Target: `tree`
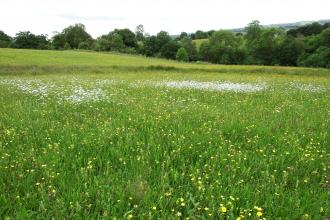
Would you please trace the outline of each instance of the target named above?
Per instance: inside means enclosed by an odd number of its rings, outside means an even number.
[[[184,50],[186,49],[182,47],[177,51],[176,56],[176,60],[183,62],[188,62],[189,60],[188,54],[186,50]]]
[[[212,56],[210,56],[211,60],[210,61],[214,63],[229,64],[237,64],[242,62],[240,59],[241,55],[237,53],[239,53],[239,41],[233,33],[229,31],[227,31],[221,30],[223,31],[218,31],[214,32],[210,39],[209,44],[209,49],[208,53]]]
[[[82,24],[75,24],[74,26],[70,26],[66,28],[62,31],[63,36],[64,34],[65,41],[69,44],[71,48],[76,49],[78,49],[80,43],[85,42],[91,44],[92,40],[92,36],[87,33],[84,25]]]
[[[121,50],[125,48],[125,44],[124,44],[122,36],[117,33],[115,33],[111,36],[110,47],[112,51],[115,51],[120,52]]]
[[[65,35],[61,33],[54,33],[56,34],[52,37],[51,42],[52,48],[57,50],[62,49],[64,49],[64,47],[66,43]]]
[[[168,33],[169,32],[164,31],[160,31],[157,35],[156,37],[157,37],[158,44],[160,48],[162,47],[170,41],[172,40],[172,39]]]
[[[209,62],[213,62],[211,61],[214,60],[213,55],[211,52],[211,47],[209,41],[204,41],[200,46],[199,51],[199,55],[201,60]]]
[[[90,48],[90,46],[88,42],[83,42],[79,43],[78,49],[85,50],[91,49]]]
[[[144,55],[149,56],[156,56],[158,52],[159,54],[160,48],[160,47],[156,36],[151,36],[146,38],[144,43],[143,50],[142,50]]]
[[[0,48],[5,48],[10,46],[12,39],[9,35],[5,34],[4,32],[0,30]]]
[[[245,37],[247,40],[249,44],[253,44],[255,40],[259,39],[260,35],[261,35],[262,29],[259,21],[255,20],[250,23],[249,24],[245,29],[246,33]]]
[[[181,32],[180,36],[179,37],[180,41],[181,40],[184,38],[189,38],[189,35],[185,32]]]
[[[195,39],[207,39],[209,37],[207,33],[200,30],[196,31],[195,35]]]
[[[145,35],[144,26],[140,24],[140,25],[137,26],[135,30],[136,40],[139,41],[143,41],[145,39]]]
[[[300,35],[307,36],[316,35],[322,32],[322,30],[327,26],[322,26],[322,25],[316,22],[313,22],[315,23],[304,25],[306,26],[299,27],[295,29],[292,29],[288,31],[288,35],[295,37],[298,37]]]
[[[161,56],[168,59],[176,59],[176,54],[180,46],[179,45],[176,41],[172,40],[168,41],[165,45],[162,46],[160,53],[161,51]]]
[[[180,45],[185,49],[188,54],[189,60],[192,61],[197,61],[198,59],[198,54],[197,50],[196,45],[189,37],[183,37],[180,41]]]
[[[110,51],[111,49],[111,39],[108,39],[104,37],[101,37],[97,39],[96,42],[98,45],[99,50],[102,51]]]
[[[120,35],[124,44],[124,47],[131,47],[135,48],[137,44],[136,37],[135,39],[135,34],[133,32],[126,28],[127,29],[116,29],[113,31],[109,33],[109,38],[112,38],[113,35],[116,34]]]
[[[282,30],[274,28],[270,28],[270,29],[263,30],[260,37],[256,43],[254,47],[253,55],[255,59],[256,59],[258,63],[266,65],[271,65],[275,63],[276,58],[275,53],[276,55],[276,50],[284,36],[284,32]]]
[[[330,47],[330,27],[328,28],[323,30],[321,33],[319,38],[320,42],[320,46]]]
[[[72,49],[69,43],[67,41],[64,46],[64,50],[68,50]]]
[[[47,39],[47,36],[43,35],[35,35],[28,31],[24,32],[21,32],[17,33],[14,39],[14,46],[15,48],[34,49],[46,49],[49,47],[47,47],[49,43]]]
[[[279,64],[285,66],[295,66],[297,65],[297,61],[298,59],[304,51],[304,46],[302,42],[302,41],[289,35],[285,37],[285,38],[279,45],[276,50],[276,57]]]
[[[321,47],[317,49],[314,53],[309,54],[305,54],[299,58],[298,62],[299,66],[303,66],[320,67],[324,67],[329,68],[330,66],[330,48],[328,47],[321,46]]]

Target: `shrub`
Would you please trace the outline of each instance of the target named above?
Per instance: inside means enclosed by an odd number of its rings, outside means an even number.
[[[182,46],[177,52],[176,56],[176,60],[183,62],[187,62],[189,61],[189,57],[187,52]]]

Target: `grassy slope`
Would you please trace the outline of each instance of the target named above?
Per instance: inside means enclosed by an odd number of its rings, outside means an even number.
[[[115,217],[119,219],[132,217],[142,219],[165,219],[178,218],[178,213],[191,219],[224,218],[235,219],[242,213],[246,218],[257,219],[255,206],[261,207],[263,216],[272,219],[319,219],[330,215],[329,183],[330,157],[329,119],[330,115],[330,71],[323,69],[241,66],[229,66],[198,64],[183,64],[171,61],[133,56],[65,51],[41,51],[0,49],[0,185],[0,218],[8,216],[20,219],[79,218],[104,218]],[[258,93],[240,93],[204,91],[189,89],[182,90],[139,86],[138,82],[151,80],[185,80],[266,83],[272,88]],[[102,88],[109,96],[109,100],[77,104],[57,102],[58,97],[78,86],[88,89],[98,87],[100,80],[118,80],[122,82]],[[35,96],[1,83],[10,80],[16,82],[33,80],[42,85],[52,83],[58,90],[45,97]],[[313,92],[294,90],[289,86],[293,83],[321,86],[324,92]],[[229,210],[225,214],[219,211],[221,204]],[[174,68],[160,68],[160,65]]]

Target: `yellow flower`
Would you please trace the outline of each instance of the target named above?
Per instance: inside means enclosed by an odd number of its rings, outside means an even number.
[[[127,217],[128,219],[132,219],[133,217],[132,213],[131,215],[130,213]]]
[[[223,206],[221,208],[220,206],[220,210],[222,213],[226,213],[227,212],[227,208]]]
[[[155,206],[153,206],[152,209],[155,210],[158,208]]]
[[[262,212],[259,211],[255,214],[259,217],[263,215]]]
[[[210,209],[207,207],[205,207],[204,210],[207,211]]]
[[[239,216],[239,218],[238,216],[236,220],[240,220],[243,219]]]

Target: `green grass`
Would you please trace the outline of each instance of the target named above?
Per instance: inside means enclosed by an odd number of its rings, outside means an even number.
[[[241,215],[246,219],[327,219],[330,215],[330,69],[322,69],[194,64],[184,64],[172,61],[124,55],[71,51],[43,51],[0,49],[0,218],[33,219],[155,219],[236,219]],[[222,82],[265,86],[264,90],[257,92],[240,92],[204,90],[189,88],[182,89],[166,87],[164,81],[208,83]]]

